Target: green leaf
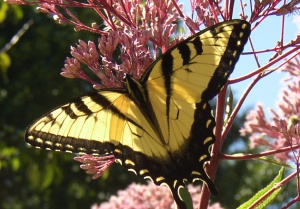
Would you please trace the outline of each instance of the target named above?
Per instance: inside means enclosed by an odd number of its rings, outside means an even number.
[[[8,80],[7,74],[7,70],[11,64],[11,60],[9,56],[5,53],[0,53],[0,71],[2,71],[3,79],[4,82],[7,82]],[[0,74],[1,76],[1,72]]]
[[[182,187],[179,189],[179,193],[181,197],[187,206],[187,209],[191,209],[195,208],[193,206],[193,202],[190,194],[187,188],[188,187]]]
[[[0,2],[0,23],[3,23],[6,18],[8,9],[8,5],[6,3],[2,2]]]
[[[17,18],[19,20],[23,19],[24,15],[23,10],[22,12],[22,7],[19,5],[10,5],[15,18]]]
[[[35,188],[39,188],[40,186],[40,178],[41,176],[39,168],[37,164],[32,164],[27,167],[27,176],[30,183],[31,187]]]
[[[284,167],[282,167],[279,172],[279,173],[274,179],[271,183],[257,193],[250,199],[246,202],[238,207],[237,209],[246,209],[250,206],[266,193],[272,189],[272,188],[276,187],[279,182],[283,179],[284,173]],[[257,209],[261,209],[266,208],[266,206],[270,204],[277,196],[281,191],[282,189],[282,187],[278,187],[277,189],[273,191],[273,192],[260,202],[258,202],[260,203],[253,208]]]
[[[11,161],[11,166],[13,171],[17,171],[20,167],[20,159],[15,157],[16,158],[12,158]]]
[[[11,64],[11,60],[9,56],[5,53],[0,53],[0,69],[4,75],[5,73],[6,75],[7,71],[8,68]]]
[[[279,165],[285,167],[294,169],[296,168],[286,163],[284,163],[280,161],[275,160],[275,159],[264,157],[259,157],[258,159],[266,162],[271,163],[275,165]]]
[[[52,164],[47,164],[49,165],[45,166],[45,170],[43,172],[43,178],[41,184],[41,190],[45,189],[51,185],[54,179],[54,169]]]
[[[275,160],[275,159],[264,157],[257,157],[259,158],[254,158],[256,159],[267,162],[271,164],[278,165],[283,167],[295,169],[295,167],[290,165],[286,163],[284,163],[280,161]],[[236,153],[231,155],[233,157],[239,157],[248,156],[242,153]]]
[[[17,156],[18,150],[14,147],[5,147],[1,150],[0,151],[0,170],[4,168],[6,168],[10,167],[13,171],[17,171],[19,169],[20,165],[20,160]]]

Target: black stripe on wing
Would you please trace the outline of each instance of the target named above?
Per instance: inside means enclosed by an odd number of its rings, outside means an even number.
[[[172,87],[171,81],[173,73],[173,56],[169,53],[167,53],[162,59],[162,73],[164,77],[165,90],[166,94],[166,114],[169,118],[170,98],[172,94],[172,90],[171,85]]]
[[[182,66],[187,65],[189,64],[192,58],[191,57],[191,50],[187,43],[192,43],[194,47],[193,49],[196,51],[196,56],[201,55],[203,52],[202,43],[199,36],[197,37],[195,37],[192,41],[188,42],[183,42],[183,43],[178,45],[178,49],[180,54],[183,61],[182,62]]]

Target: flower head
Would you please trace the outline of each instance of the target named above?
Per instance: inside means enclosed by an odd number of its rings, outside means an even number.
[[[283,82],[284,86],[281,91],[278,104],[279,111],[271,110],[273,116],[271,122],[265,117],[265,113],[261,104],[258,104],[254,110],[250,111],[246,118],[245,126],[240,131],[242,136],[243,135],[249,134],[250,143],[252,148],[262,146],[270,150],[283,149],[281,148],[292,147],[299,144],[299,137],[298,124],[300,116],[300,70],[299,72],[300,62],[297,58],[293,61],[288,62],[283,71],[288,73]],[[293,155],[286,151],[280,151],[274,156],[282,161],[295,160]]]
[[[84,164],[80,166],[80,167],[85,170],[89,174],[94,174],[92,178],[95,179],[99,177],[103,174],[103,172],[109,168],[109,166],[115,162],[115,157],[112,155],[107,155],[96,157],[92,155],[82,155],[74,158],[73,159]]]
[[[167,186],[157,186],[151,182],[146,185],[142,185],[134,183],[130,184],[127,189],[119,191],[117,196],[111,196],[108,202],[103,203],[99,205],[95,204],[90,208],[92,209],[137,209],[135,208],[144,209],[173,209],[177,208],[174,202],[174,200],[170,191]],[[188,188],[191,194],[193,202],[195,209],[199,205],[199,201],[198,197],[200,193],[200,187],[198,186],[195,187],[189,184]],[[208,207],[208,209],[223,209],[218,202]]]

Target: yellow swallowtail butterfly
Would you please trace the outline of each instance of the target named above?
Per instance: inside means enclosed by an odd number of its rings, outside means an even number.
[[[90,93],[58,107],[47,113],[30,125],[26,132],[26,141],[33,146],[47,149],[100,155],[108,153],[113,154],[124,167],[134,172],[139,176],[152,179],[157,185],[164,184],[169,186],[179,208],[185,209],[186,207],[179,194],[179,189],[184,186],[186,182],[201,180],[206,183],[212,194],[217,194],[216,188],[204,169],[205,163],[210,160],[210,148],[215,141],[214,129],[215,121],[208,101],[215,97],[226,83],[239,57],[250,34],[250,24],[242,20],[231,20],[210,27],[181,42],[158,58],[146,71],[139,81],[128,74],[125,79],[125,89],[104,89]]]

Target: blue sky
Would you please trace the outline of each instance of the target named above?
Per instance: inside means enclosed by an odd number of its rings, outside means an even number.
[[[261,102],[266,107],[275,107],[278,100],[279,91],[282,86],[282,80],[286,75],[281,72],[277,71],[264,78],[259,82],[258,82],[249,95],[245,103],[244,108],[255,105],[257,102]],[[252,40],[254,43],[254,47],[258,50],[266,49],[274,47],[276,43],[280,39],[281,27],[279,26],[281,21],[281,17],[277,17],[273,16],[275,17],[267,18],[251,35]],[[231,78],[235,78],[249,73],[258,68],[257,67],[254,61],[253,56],[249,55],[246,55],[241,57],[232,75],[231,74]],[[285,20],[285,35],[284,44],[291,41],[291,40],[295,39],[297,32],[297,26],[293,20],[293,16],[287,16]],[[241,83],[232,85],[233,92],[236,92],[237,96],[241,95],[252,79],[249,79],[249,81],[241,82]],[[264,54],[259,55],[260,64],[265,65],[274,53]],[[248,43],[244,51],[246,52],[250,51],[250,47]],[[278,66],[279,65],[271,66],[271,69]]]

